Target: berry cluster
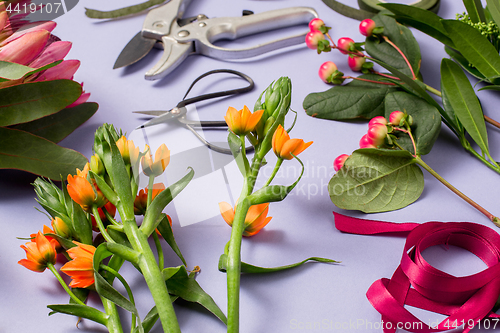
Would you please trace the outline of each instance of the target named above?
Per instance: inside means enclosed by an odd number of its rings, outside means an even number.
[[[368,129],[367,134],[363,135],[359,143],[360,148],[379,148],[388,146],[392,146],[396,137],[390,134],[397,131],[407,132],[407,128],[412,124],[412,117],[400,111],[393,111],[389,117],[389,121],[382,116],[378,116],[371,119],[368,124]],[[342,154],[335,159],[333,164],[335,171],[339,171],[343,166],[349,155],[345,154]]]
[[[318,54],[322,52],[328,52],[332,49],[337,49],[343,54],[348,54],[348,65],[352,71],[366,73],[372,72],[373,63],[366,61],[366,57],[363,53],[362,47],[363,43],[357,43],[352,39],[347,37],[343,37],[338,40],[337,44],[335,44],[328,33],[330,27],[325,26],[324,22],[320,18],[315,18],[309,24],[310,31],[306,36],[305,40],[307,46],[311,49],[317,50]],[[318,73],[321,79],[326,83],[341,84],[346,78],[343,73],[339,71],[335,63],[328,61],[321,65]],[[364,19],[359,26],[359,30],[361,34],[368,37],[382,33],[383,27],[377,27],[374,21],[370,19]],[[329,44],[331,40],[332,45]]]

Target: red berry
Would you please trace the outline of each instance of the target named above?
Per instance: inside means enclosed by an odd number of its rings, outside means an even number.
[[[323,63],[320,68],[318,73],[320,78],[325,82],[328,83],[328,80],[327,80],[336,70],[337,72],[337,66],[332,61],[328,61],[324,63]]]
[[[361,71],[363,65],[366,61],[365,57],[356,57],[358,56],[353,57],[349,56],[351,57],[348,57],[348,64],[352,71],[356,71],[357,72]]]
[[[390,115],[389,119],[390,123],[396,126],[399,126],[402,118],[403,118],[405,114],[403,112],[399,111],[393,111]]]
[[[318,31],[311,31],[306,35],[305,39],[306,45],[311,49],[316,50],[319,42],[325,39],[324,34]]]
[[[366,19],[360,22],[359,29],[361,34],[368,37],[372,35],[373,30],[376,26],[376,23],[371,19]]]
[[[365,134],[361,139],[359,143],[360,148],[377,148],[377,147],[374,143],[372,139],[368,137],[368,134]]]
[[[368,124],[369,128],[373,126],[375,124],[381,124],[386,125],[388,123],[386,119],[382,116],[378,116],[371,119]]]
[[[354,45],[354,40],[350,39],[352,38],[343,37],[339,39],[337,44],[338,46],[339,51],[344,54],[348,54],[348,51],[350,51],[351,46]]]
[[[325,25],[323,21],[324,20],[322,20],[318,18],[313,18],[309,23],[309,27],[310,31],[319,31],[320,27],[324,26]]]
[[[346,160],[346,159],[350,156],[346,154],[342,154],[335,159],[333,164],[334,168],[335,171],[339,171],[343,166]]]
[[[383,144],[388,132],[387,129],[386,125],[380,124],[374,124],[374,125],[370,127],[367,134],[370,139],[371,139],[373,144],[377,146],[379,146]]]

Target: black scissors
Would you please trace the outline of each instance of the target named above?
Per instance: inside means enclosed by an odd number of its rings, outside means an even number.
[[[173,108],[168,111],[137,111],[133,112],[157,117],[143,124],[138,128],[142,128],[155,125],[173,120],[175,120],[186,127],[204,144],[209,148],[215,151],[226,154],[232,154],[230,149],[221,147],[209,142],[198,133],[194,128],[211,129],[215,129],[220,128],[227,129],[228,127],[225,121],[203,121],[189,120],[186,118],[187,112],[186,106],[193,103],[214,98],[238,94],[250,91],[254,88],[254,82],[250,77],[243,73],[229,69],[218,69],[207,72],[196,78],[188,89],[182,100]],[[248,82],[248,86],[240,88],[205,94],[199,96],[186,99],[187,96],[196,83],[207,76],[217,73],[226,73],[233,74],[242,78]],[[254,149],[252,146],[245,149],[248,152]]]

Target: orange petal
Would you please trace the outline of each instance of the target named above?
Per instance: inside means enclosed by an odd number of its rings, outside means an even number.
[[[223,218],[226,222],[228,225],[232,226],[232,224],[234,220],[234,211],[232,207],[229,203],[225,202],[220,202],[219,205],[220,211]]]
[[[46,266],[44,265],[42,265],[36,262],[25,259],[21,259],[23,260],[18,261],[19,264],[32,271],[37,272],[42,272],[45,270]]]
[[[253,131],[259,122],[262,117],[264,110],[259,110],[257,111],[256,111],[252,114],[247,122],[246,127],[247,131],[249,132]]]

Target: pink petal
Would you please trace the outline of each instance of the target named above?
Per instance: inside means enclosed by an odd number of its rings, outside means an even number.
[[[51,63],[59,60],[63,60],[70,50],[73,43],[66,41],[58,41],[51,44],[42,52],[38,58],[33,61],[29,67],[36,68],[42,67]]]
[[[28,33],[35,32],[35,31],[44,30],[50,32],[56,27],[56,23],[52,21],[47,21],[45,22],[36,22],[28,24],[23,25],[23,26],[8,38],[1,43],[0,42],[0,46],[3,46],[19,38]]]
[[[26,65],[36,58],[44,48],[49,37],[50,33],[45,30],[28,32],[0,49],[0,60],[14,62],[19,64]]]
[[[78,69],[80,65],[80,60],[65,60],[58,65],[53,67],[46,70],[38,77],[37,77],[35,81],[45,81],[63,79],[72,79],[74,74]]]
[[[7,12],[3,11],[0,11],[0,30],[2,30],[7,26],[5,25],[10,25]]]
[[[68,106],[66,107],[69,108],[85,103],[89,98],[90,96],[90,93],[83,93],[75,102]]]

